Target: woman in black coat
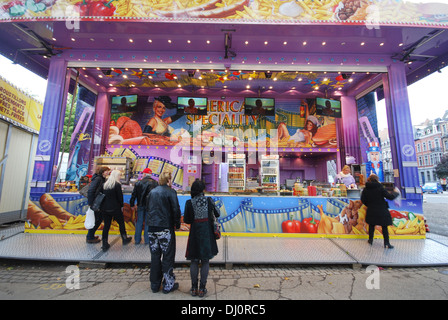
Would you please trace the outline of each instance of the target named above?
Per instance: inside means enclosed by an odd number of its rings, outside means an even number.
[[[391,200],[397,198],[399,194],[398,192],[389,193],[379,181],[378,175],[371,174],[368,179],[365,187],[361,195],[361,200],[363,204],[367,206],[366,217],[366,221],[369,225],[369,238],[368,243],[372,246],[375,228],[376,224],[382,226],[382,231],[384,239],[384,247],[392,250],[393,246],[389,242],[388,226],[392,224],[392,219],[389,210],[389,206],[385,198]],[[395,191],[399,191],[396,188]]]
[[[131,237],[127,237],[123,213],[123,207],[124,203],[122,190],[120,182],[121,172],[118,170],[113,170],[108,179],[104,184],[102,191],[106,196],[101,204],[100,208],[104,221],[102,237],[102,250],[107,251],[110,247],[108,240],[108,235],[113,218],[118,224],[121,237],[124,245],[128,244],[132,239]]]
[[[198,295],[202,297],[207,293],[206,285],[209,269],[209,260],[213,258],[218,253],[218,249],[213,228],[215,218],[221,215],[210,198],[204,196],[205,185],[201,180],[196,180],[191,187],[191,200],[187,200],[184,212],[184,222],[191,225],[187,246],[186,254],[186,258],[191,261],[190,271],[192,286],[190,293],[194,296]],[[201,260],[201,278],[198,292],[198,288],[199,260]]]
[[[94,201],[99,192],[106,181],[107,176],[110,174],[111,170],[109,167],[100,167],[97,171],[93,176],[89,185],[88,192],[88,203],[89,207],[92,207]],[[102,213],[99,211],[94,212],[95,220],[95,224],[93,228],[88,230],[86,238],[86,243],[96,243],[101,241],[98,236],[95,236],[95,234],[98,229],[103,221]]]

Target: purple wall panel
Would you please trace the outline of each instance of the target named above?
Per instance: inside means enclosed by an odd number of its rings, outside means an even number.
[[[418,172],[411,117],[410,113],[405,70],[405,64],[397,62],[390,65],[388,69],[388,74],[383,77],[387,116],[393,163],[393,169],[399,169],[400,176],[395,179],[395,184],[401,189],[402,195],[408,199],[421,199],[421,193],[411,192],[411,190],[419,186]]]
[[[109,99],[107,93],[102,93],[102,92],[98,94],[95,110],[95,117],[93,137],[93,142],[91,152],[91,159],[93,159],[97,156],[100,156],[104,151],[104,147],[108,140],[109,124],[110,114]],[[92,173],[93,167],[93,161],[90,161],[89,168],[89,172]]]
[[[46,96],[43,110],[41,126],[36,154],[36,159],[33,177],[33,181],[41,181],[48,182],[44,188],[42,183],[40,187],[32,187],[31,192],[46,192],[50,191],[52,183],[52,176],[56,175],[59,150],[61,141],[63,117],[65,112],[67,85],[68,85],[67,76],[67,62],[61,59],[52,58],[50,66]],[[46,159],[49,157],[48,162]]]
[[[345,150],[345,156],[349,155],[355,157],[356,161],[355,163],[362,163],[359,152],[359,142],[358,121],[357,106],[355,97],[349,96],[342,96],[341,99],[342,111],[343,131],[343,135]],[[344,164],[346,159],[343,159]],[[338,168],[339,171],[342,168]]]

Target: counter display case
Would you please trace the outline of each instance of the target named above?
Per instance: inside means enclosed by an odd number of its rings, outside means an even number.
[[[100,157],[95,157],[94,162],[94,170],[95,172],[97,167],[108,166],[112,170],[118,170],[122,172],[122,184],[129,185],[131,177],[133,162],[131,158],[125,157],[102,156],[98,156]]]
[[[366,214],[366,207],[357,199],[317,196],[311,197],[282,196],[257,194],[253,195],[246,195],[223,193],[209,193],[205,195],[211,198],[220,212],[218,220],[224,233],[235,234],[245,233],[249,234],[260,233],[290,234],[288,236],[366,238],[368,237],[368,226],[365,222]],[[28,233],[43,232],[69,233],[87,233],[84,227],[85,213],[87,206],[87,199],[77,193],[67,193],[59,193],[31,194],[27,220],[24,231]],[[425,237],[426,231],[424,218],[422,212],[422,202],[414,200],[402,200],[399,205],[393,201],[388,201],[394,225],[389,226],[390,237],[419,239]],[[123,212],[128,234],[133,234],[135,230],[136,214],[136,207],[130,207],[129,202],[131,196],[128,192],[124,197],[125,204]],[[179,191],[178,198],[182,214],[186,203],[192,197],[187,193],[183,194]],[[189,231],[189,225],[182,223],[179,231]],[[119,233],[118,225],[114,223],[110,233]],[[381,228],[374,231],[377,236],[381,236]]]

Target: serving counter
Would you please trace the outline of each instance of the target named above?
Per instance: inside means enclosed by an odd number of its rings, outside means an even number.
[[[238,195],[217,193],[206,195],[212,198],[221,214],[218,220],[225,235],[239,234],[237,235],[274,234],[292,236],[321,237],[343,237],[366,238],[368,234],[368,226],[365,222],[366,208],[358,198],[326,197],[318,196],[306,197],[253,194]],[[84,226],[85,213],[87,209],[87,199],[77,193],[47,193],[41,194],[31,193],[27,221],[25,225],[25,231],[29,233],[86,233]],[[398,202],[389,201],[390,208],[394,224],[388,228],[391,236],[418,238],[424,238],[426,232],[424,219],[422,213],[422,202],[418,200],[402,200]],[[124,212],[127,233],[131,234],[135,232],[136,209],[129,206],[130,194],[124,194],[125,203]],[[191,197],[187,194],[179,194],[178,197],[181,210],[183,214],[186,201]],[[111,229],[111,233],[118,233],[118,225],[114,222]],[[189,225],[182,223],[180,231],[189,231]],[[381,227],[375,231],[377,236],[381,236]]]

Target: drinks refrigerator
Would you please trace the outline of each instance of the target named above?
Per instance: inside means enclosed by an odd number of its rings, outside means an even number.
[[[260,179],[261,185],[263,192],[277,192],[279,189],[280,172],[279,167],[279,155],[262,155],[260,165]]]
[[[228,186],[229,192],[233,192],[244,191],[246,187],[246,161],[245,154],[228,154],[227,158],[228,168]]]

